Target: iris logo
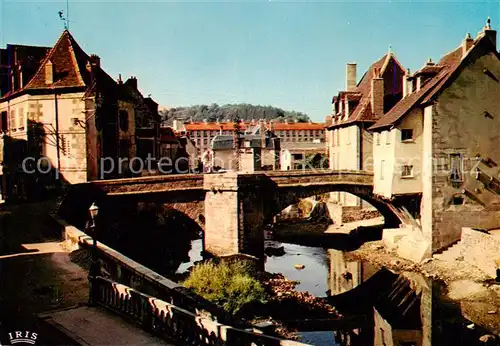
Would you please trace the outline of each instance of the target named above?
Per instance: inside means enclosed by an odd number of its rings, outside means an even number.
[[[28,331],[13,331],[15,332],[10,332],[8,333],[9,337],[9,341],[11,345],[21,344],[28,344],[35,345],[36,343],[37,337],[37,333],[35,333]]]

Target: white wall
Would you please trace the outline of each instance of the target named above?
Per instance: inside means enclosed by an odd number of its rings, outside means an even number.
[[[374,172],[374,193],[381,196],[388,198],[392,197],[392,189],[395,159],[395,147],[396,129],[389,131],[375,132],[373,138]]]
[[[14,138],[27,140],[28,130],[28,119],[41,125],[46,135],[41,154],[48,158],[53,168],[58,169],[64,179],[70,183],[78,183],[87,181],[87,165],[85,128],[84,127],[85,119],[83,93],[70,93],[57,96],[57,103],[54,95],[25,95],[0,104],[0,111],[8,111],[10,120],[10,111],[14,110],[16,115],[15,128],[9,128],[8,135]],[[57,158],[57,143],[59,139],[59,162]],[[78,119],[81,123],[74,124],[73,118]],[[56,103],[58,124],[56,126]],[[21,108],[23,113],[22,120],[20,116]],[[59,136],[55,136],[57,128]]]
[[[415,109],[410,112],[394,130],[395,134],[395,155],[396,159],[393,180],[392,194],[413,194],[422,192],[422,170],[423,128],[423,117],[421,109]],[[410,141],[401,141],[401,129],[412,129],[414,139]],[[408,165],[413,166],[413,173],[412,177],[402,177],[402,171],[403,165]]]
[[[331,169],[342,170],[356,170],[360,169],[359,163],[361,154],[359,144],[360,128],[356,125],[330,130],[330,136],[328,136],[328,149]],[[340,192],[335,192],[330,195],[330,201],[337,202],[347,206],[360,206],[361,200],[357,197],[348,193]]]

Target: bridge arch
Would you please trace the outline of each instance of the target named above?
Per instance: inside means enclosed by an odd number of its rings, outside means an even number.
[[[385,222],[385,227],[390,228],[397,227],[402,221],[400,215],[392,205],[372,194],[372,186],[367,185],[349,184],[343,183],[339,184],[310,185],[289,187],[275,187],[272,198],[265,198],[265,211],[264,222],[268,223],[278,214],[288,206],[299,203],[303,199],[308,197],[320,195],[332,192],[348,192],[358,197],[372,205],[384,218]]]

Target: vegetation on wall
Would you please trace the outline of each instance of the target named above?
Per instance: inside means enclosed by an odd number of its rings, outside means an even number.
[[[187,107],[182,107],[172,108],[165,111],[160,111],[161,119],[169,125],[171,125],[174,119],[181,119],[187,121],[202,121],[206,120],[210,122],[221,121],[234,121],[237,117],[244,121],[248,121],[254,119],[274,120],[278,122],[290,121],[307,122],[310,120],[309,116],[300,112],[284,110],[276,107],[246,104],[229,104],[220,106],[214,103],[210,105],[198,105]]]

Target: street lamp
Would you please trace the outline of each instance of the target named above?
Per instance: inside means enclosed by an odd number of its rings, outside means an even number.
[[[98,214],[99,209],[95,203],[92,203],[89,209],[89,214],[91,219],[91,223],[87,230],[89,234],[92,238],[91,261],[88,278],[89,278],[89,305],[95,305],[97,301],[98,293],[99,295],[98,289],[97,278],[100,274],[100,267],[97,256],[97,251],[96,228],[96,218]]]

